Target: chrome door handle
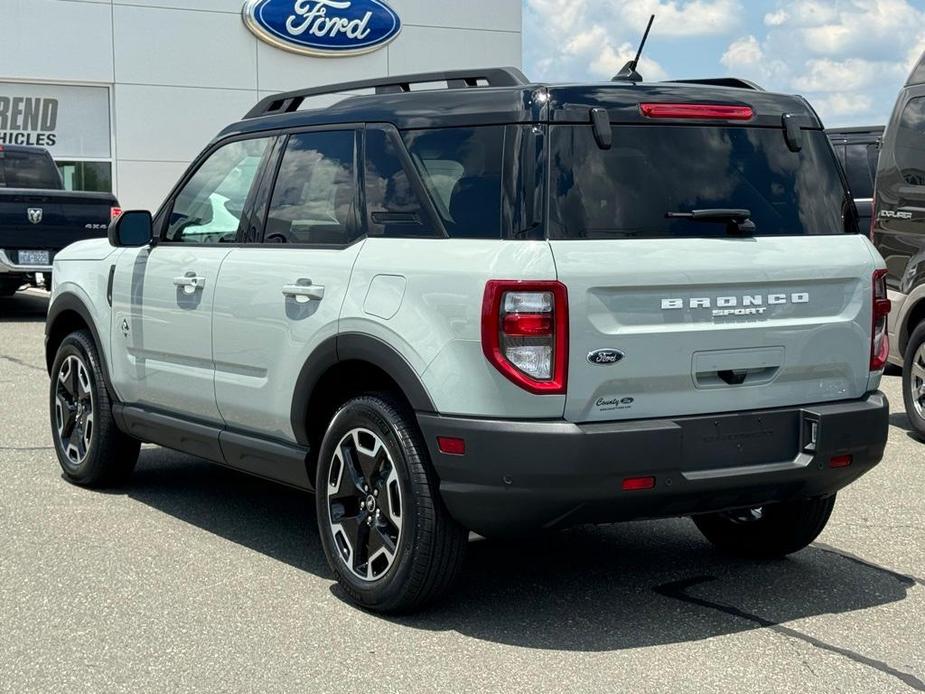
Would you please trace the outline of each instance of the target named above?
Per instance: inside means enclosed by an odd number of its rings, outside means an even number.
[[[282,288],[282,294],[288,298],[294,298],[298,301],[302,302],[315,301],[320,301],[324,298],[325,288],[322,286],[309,284],[299,284],[287,285]]]
[[[187,276],[174,278],[173,283],[176,286],[183,289],[185,293],[192,294],[200,290],[204,289],[206,282],[206,278],[194,275],[189,275]]]

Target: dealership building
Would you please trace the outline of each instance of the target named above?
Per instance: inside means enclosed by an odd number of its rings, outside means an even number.
[[[521,66],[522,29],[521,0],[137,0],[0,0],[0,144],[32,144],[46,147],[55,158],[69,190],[112,190],[125,208],[156,208],[186,167],[223,126],[240,118],[261,98],[279,91],[407,73],[497,65]]]

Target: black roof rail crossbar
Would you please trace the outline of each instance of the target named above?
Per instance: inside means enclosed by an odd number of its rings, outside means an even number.
[[[521,71],[515,68],[507,67],[411,74],[328,85],[272,95],[262,100],[246,114],[245,119],[251,119],[263,116],[294,112],[299,109],[305,99],[316,96],[369,89],[375,89],[376,94],[404,93],[411,91],[411,85],[416,84],[445,82],[448,89],[454,89],[478,87],[480,81],[485,81],[491,87],[512,87],[526,85],[529,81]]]
[[[696,84],[746,89],[758,91],[765,91],[762,87],[751,81],[733,77],[721,77],[718,78],[684,79],[672,80],[668,80],[669,83],[675,83]]]

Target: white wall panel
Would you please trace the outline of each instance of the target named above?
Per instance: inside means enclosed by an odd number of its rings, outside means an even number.
[[[394,43],[389,47],[390,74],[474,67],[499,66],[520,66],[522,62],[521,49],[520,33],[492,32],[407,26],[403,30],[401,40]]]
[[[164,161],[187,161],[194,157],[228,124],[240,119],[257,101],[257,91],[234,91],[211,89],[117,85],[115,89],[116,143],[118,156],[122,159]]]
[[[315,86],[388,75],[388,54],[383,50],[361,56],[338,58],[315,58],[297,54],[279,49],[262,42],[258,42],[259,90],[264,91],[287,91],[310,86]]]
[[[492,0],[468,0],[464,2],[440,0],[388,0],[389,4],[397,11],[405,25],[424,25],[442,27],[485,29],[518,32],[522,31],[522,7],[520,2]]]
[[[153,9],[134,6],[119,5],[114,7],[116,63],[115,70],[117,82],[229,88],[256,89],[256,42],[238,15],[220,13],[169,9]]]
[[[187,162],[140,162],[123,160],[117,163],[116,171],[118,182],[118,197],[123,209],[147,209],[155,212],[188,167]]]
[[[103,82],[113,82],[113,62],[111,9],[108,5],[54,0],[0,0],[0,78],[11,78]]]
[[[111,0],[114,5],[126,5],[146,7],[154,7],[184,9],[190,9],[231,13],[240,15],[245,0]]]

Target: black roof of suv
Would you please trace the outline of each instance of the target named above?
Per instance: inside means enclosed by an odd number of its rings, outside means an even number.
[[[531,82],[515,67],[419,74],[339,84],[290,92],[266,97],[240,121],[226,128],[219,137],[241,133],[303,126],[365,122],[389,122],[401,129],[508,123],[553,122],[588,123],[590,109],[605,107],[613,124],[628,124],[649,121],[639,108],[641,103],[691,103],[749,107],[754,111],[748,125],[781,128],[782,114],[790,114],[795,124],[807,129],[822,129],[822,124],[811,106],[801,97],[767,92],[746,81],[728,78],[652,83],[622,81],[594,84],[547,84]],[[311,98],[331,94],[344,95],[344,100],[324,108],[300,110]],[[344,93],[356,91],[368,93],[351,96]]]

